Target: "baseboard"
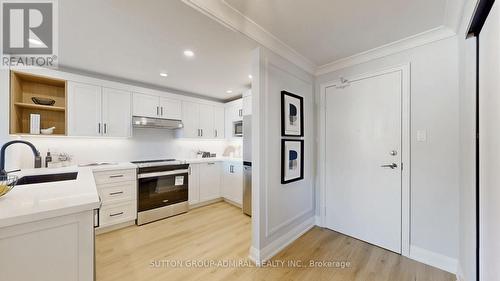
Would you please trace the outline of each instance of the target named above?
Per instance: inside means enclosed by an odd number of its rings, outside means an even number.
[[[253,247],[250,250],[250,258],[258,267],[264,262],[269,260],[305,233],[315,226],[315,217],[310,217],[302,223],[295,227],[291,230],[285,234],[273,241],[267,246],[260,250]]]
[[[130,226],[135,225],[135,220],[131,221],[130,221],[114,225],[103,227],[98,228],[95,230],[95,234],[98,235],[106,233],[120,229]]]
[[[321,222],[321,218],[320,216],[316,216],[314,217],[315,223],[315,225],[321,227],[323,227]]]
[[[189,204],[189,208],[190,210],[202,207],[216,203],[224,201],[223,200],[223,198],[215,198],[217,199],[208,200],[210,201],[205,201],[203,202],[190,205]]]
[[[410,248],[410,258],[423,263],[440,269],[449,272],[453,274],[457,274],[458,266],[458,262],[456,259],[437,253],[421,248],[411,245]]]

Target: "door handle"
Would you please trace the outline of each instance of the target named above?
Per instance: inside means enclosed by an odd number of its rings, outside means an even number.
[[[393,164],[381,165],[381,167],[385,168],[389,168],[394,169],[398,167],[399,166],[395,163],[391,163]]]

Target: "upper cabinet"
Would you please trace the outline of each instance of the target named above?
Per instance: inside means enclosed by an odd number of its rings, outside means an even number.
[[[94,136],[117,137],[129,137],[131,134],[131,93],[125,91],[101,87],[93,85],[74,82],[68,82],[68,127],[70,136]]]
[[[133,93],[133,115],[136,116],[157,118],[164,119],[169,119],[180,120],[182,117],[181,110],[181,101],[147,94]]]
[[[236,100],[226,104],[225,109],[225,126],[226,138],[230,139],[233,138],[238,138],[242,139],[239,137],[235,136],[233,131],[235,122],[239,122],[243,120],[243,108],[242,99],[237,99],[239,100]]]
[[[182,102],[182,119],[184,127],[179,133],[177,137],[190,138],[219,139],[224,139],[224,108],[211,105],[195,103],[196,102]]]
[[[102,93],[102,118],[103,126],[102,131],[104,136],[115,137],[127,137],[131,136],[131,93],[126,91],[107,88],[103,88]]]
[[[146,117],[159,118],[159,97],[155,96],[148,95],[136,93],[133,93],[133,115],[136,116]]]

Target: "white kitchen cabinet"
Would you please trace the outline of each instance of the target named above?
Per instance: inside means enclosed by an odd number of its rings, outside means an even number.
[[[136,116],[145,117],[158,118],[159,114],[159,97],[155,96],[137,93],[133,93],[133,115]]]
[[[102,136],[102,112],[101,108],[102,98],[102,87],[93,85],[73,82],[69,81],[68,84],[68,135],[73,136]]]
[[[211,139],[215,138],[214,119],[215,115],[214,114],[214,107],[210,105],[199,104],[199,126],[202,139],[203,138],[207,139]]]
[[[116,229],[117,225],[125,224],[126,223],[130,224],[134,223],[137,217],[137,177],[135,169],[123,169],[121,170],[97,171],[94,172],[94,176],[98,193],[101,200],[102,206],[99,211],[99,225],[98,232],[102,233],[107,231]]]
[[[161,97],[160,98],[160,104],[159,102],[160,110],[160,118],[164,119],[181,120],[182,118],[182,113],[181,115],[182,110],[181,101],[179,100],[172,99]]]
[[[199,176],[200,178],[200,164],[190,164],[189,168],[188,179],[188,200],[190,205],[192,205],[196,204],[200,202],[200,191],[199,187],[200,181]]]
[[[125,91],[112,89],[93,85],[73,82],[68,82],[68,135],[73,136],[95,136],[118,137],[129,137],[131,134],[131,121],[130,110],[131,94]]]
[[[173,99],[152,95],[137,93],[133,93],[133,115],[136,116],[156,118],[162,119],[166,119],[181,120],[182,116],[182,110],[181,101]]]
[[[21,224],[0,228],[0,272],[1,280],[40,280],[89,281],[94,280],[94,215],[92,210],[83,212]]]
[[[224,139],[225,137],[225,109],[222,107],[214,107],[214,138],[219,139]]]
[[[243,197],[243,166],[241,162],[225,162],[224,167],[222,179],[221,192],[221,196],[233,202],[241,205]]]
[[[112,137],[129,137],[131,134],[131,96],[130,92],[107,88],[103,88],[102,91],[102,130],[103,136]]]
[[[199,164],[199,192],[200,202],[216,199],[221,197],[220,191],[221,179],[221,162],[208,162]]]
[[[189,138],[196,138],[201,137],[199,123],[199,106],[197,103],[189,102],[182,102],[182,120],[184,126],[182,130],[182,137]]]
[[[216,106],[183,101],[182,104],[182,119],[184,128],[177,133],[177,137],[190,138],[217,139],[224,139],[224,123],[225,117],[224,108]]]

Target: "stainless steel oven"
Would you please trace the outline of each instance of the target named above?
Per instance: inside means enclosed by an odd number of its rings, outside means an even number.
[[[154,162],[150,161],[144,164],[138,163],[138,208],[137,224],[140,225],[183,213],[188,212],[188,172],[189,164],[183,164],[173,160],[162,160],[162,162],[158,161]]]

